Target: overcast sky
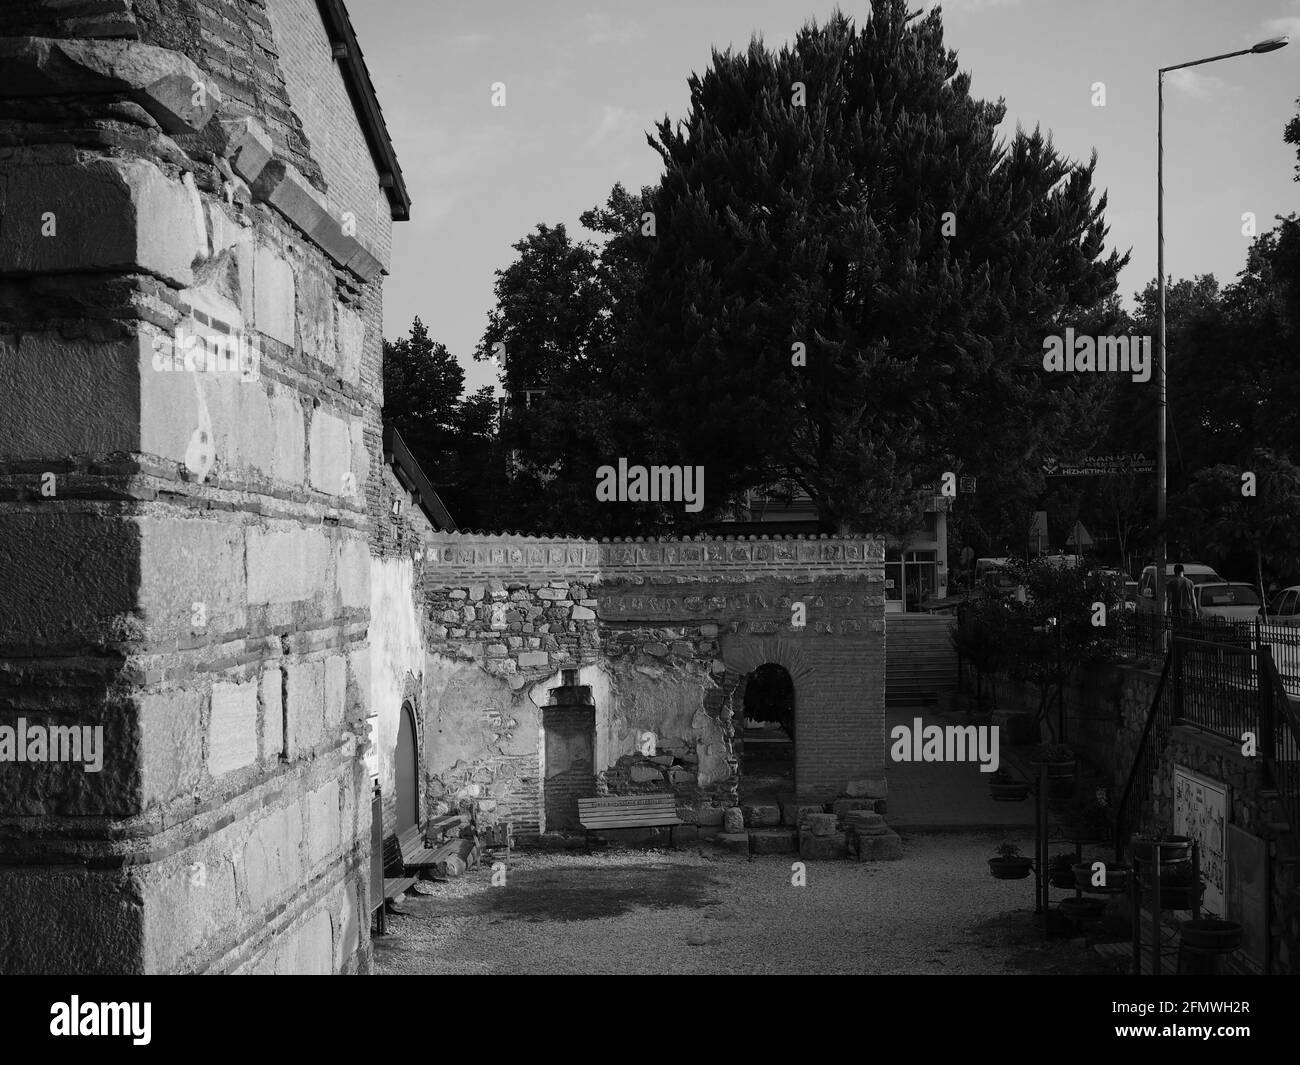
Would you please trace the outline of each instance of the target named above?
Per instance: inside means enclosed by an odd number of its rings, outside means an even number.
[[[538,223],[564,223],[579,236],[578,215],[604,199],[616,180],[633,189],[657,181],[661,162],[644,138],[657,119],[684,117],[689,73],[708,67],[711,47],[744,47],[756,30],[773,49],[788,41],[808,17],[823,21],[837,4],[818,0],[602,0],[349,0],[350,11],[413,199],[412,220],[395,226],[392,271],[385,284],[385,336],[403,336],[417,314],[466,367],[468,388],[496,381],[494,363],[474,363],[470,353],[485,329],[495,271],[514,260],[511,246]],[[1108,190],[1112,246],[1133,253],[1120,285],[1125,302],[1156,273],[1156,68],[1247,47],[1263,38],[1289,32],[1292,46],[1266,55],[1250,55],[1171,75],[1166,80],[1166,268],[1175,278],[1210,272],[1229,282],[1244,264],[1243,212],[1255,211],[1262,232],[1274,216],[1300,210],[1300,185],[1292,181],[1297,154],[1281,138],[1300,93],[1300,0],[951,0],[943,5],[947,42],[973,77],[972,94],[987,99],[1006,98],[1005,134],[1040,123],[1066,155],[1085,161],[1094,147],[1099,151],[1098,186]],[[506,84],[506,107],[491,106],[491,84]],[[1105,83],[1106,107],[1092,106],[1093,83]],[[865,12],[868,4],[840,3],[849,15]]]

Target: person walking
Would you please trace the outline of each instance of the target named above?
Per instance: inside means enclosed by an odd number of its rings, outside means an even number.
[[[1171,606],[1176,622],[1183,626],[1189,626],[1200,617],[1199,605],[1197,601],[1195,585],[1186,575],[1183,564],[1179,563],[1174,566],[1174,580],[1170,589]]]

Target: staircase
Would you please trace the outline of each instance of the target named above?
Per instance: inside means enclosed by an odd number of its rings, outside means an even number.
[[[886,707],[903,707],[936,704],[943,693],[955,691],[957,687],[957,658],[950,636],[956,620],[949,616],[924,614],[892,614],[886,616],[886,670],[885,697]]]

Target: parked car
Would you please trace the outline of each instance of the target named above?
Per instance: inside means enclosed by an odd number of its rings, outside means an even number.
[[[1011,560],[1005,557],[979,558],[975,562],[976,585],[995,597],[1013,597],[1018,586],[1005,569]]]
[[[1108,610],[1133,612],[1136,608],[1138,582],[1127,580],[1124,571],[1111,568],[1101,568],[1096,571],[1109,593]]]
[[[1154,603],[1156,568],[1153,564],[1143,568],[1138,588],[1137,610],[1141,612],[1152,612],[1163,608]],[[1224,583],[1224,579],[1210,567],[1200,563],[1190,562],[1184,564],[1184,573],[1194,584],[1211,583]],[[1166,593],[1174,578],[1174,563],[1168,563],[1165,569],[1165,579]]]
[[[1285,587],[1273,595],[1267,606],[1266,617],[1268,624],[1288,626],[1300,628],[1300,585]]]
[[[1252,620],[1261,614],[1261,601],[1256,591],[1248,584],[1237,582],[1208,582],[1196,584],[1197,602],[1203,617],[1221,617],[1231,620]]]

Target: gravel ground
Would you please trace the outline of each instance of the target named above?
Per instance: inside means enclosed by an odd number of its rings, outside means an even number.
[[[399,915],[389,916],[388,936],[375,938],[376,970],[381,974],[676,974],[683,973],[896,974],[931,973],[998,974],[1111,972],[1112,968],[1079,941],[1045,940],[1034,921],[1032,880],[993,880],[985,863],[1005,836],[920,835],[906,841],[905,859],[893,863],[806,862],[807,887],[790,884],[792,855],[745,859],[692,844],[677,852],[615,849],[596,854],[514,854],[505,886],[492,888],[487,867],[445,884],[428,884],[434,895],[407,895]],[[1016,841],[1024,854],[1033,852],[1030,839]]]

